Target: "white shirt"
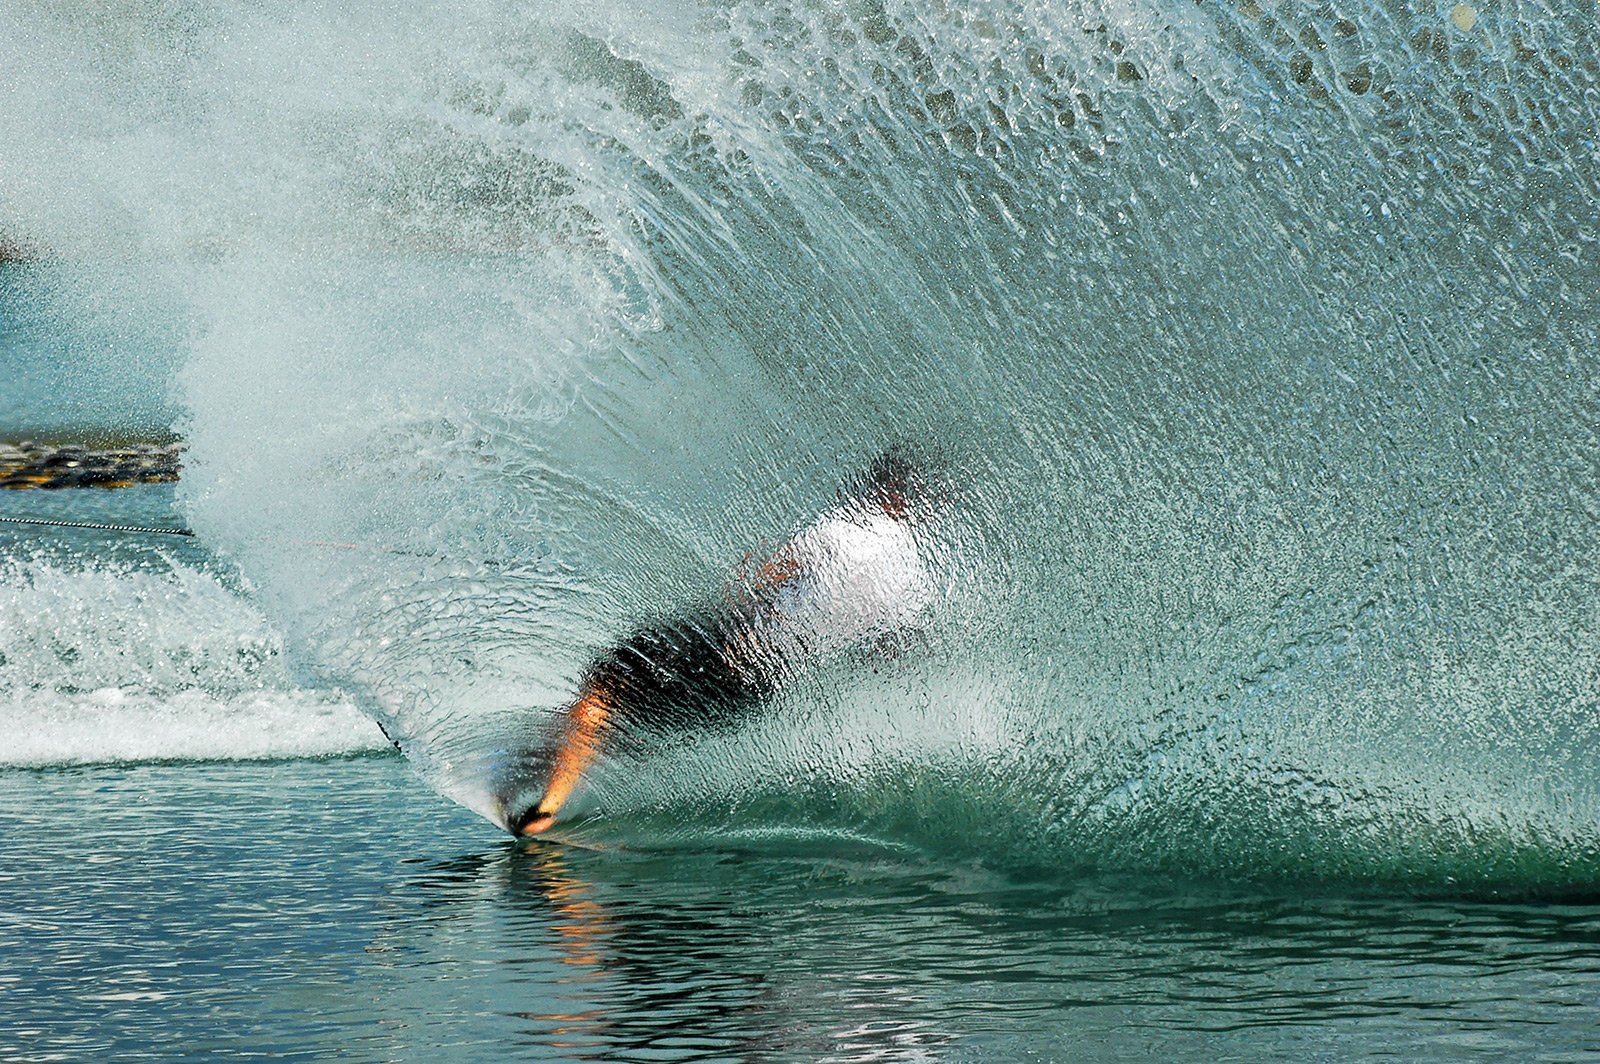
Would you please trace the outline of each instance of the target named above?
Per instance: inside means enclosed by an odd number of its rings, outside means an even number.
[[[776,552],[768,567],[775,570],[771,585],[749,589],[746,610],[748,638],[744,651],[754,658],[760,670],[786,669],[803,661],[817,662],[910,625],[932,598],[931,581],[910,528],[874,507],[859,505],[828,511]]]

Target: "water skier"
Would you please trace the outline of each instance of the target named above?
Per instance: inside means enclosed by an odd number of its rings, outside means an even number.
[[[777,691],[796,668],[907,630],[930,601],[933,588],[912,530],[928,503],[925,475],[908,459],[893,453],[877,458],[855,491],[749,571],[749,556],[729,587],[726,601],[689,617],[639,630],[602,655],[586,673],[555,742],[543,794],[531,808],[512,812],[505,823],[515,835],[535,835],[550,828],[593,760],[622,727],[673,729],[725,724],[742,718]]]

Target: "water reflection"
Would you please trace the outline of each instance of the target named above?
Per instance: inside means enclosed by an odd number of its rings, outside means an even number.
[[[856,921],[883,906],[883,898],[858,907],[837,892],[867,870],[709,854],[672,855],[601,854],[541,844],[514,846],[435,864],[410,882],[406,891],[424,904],[388,926],[411,939],[403,952],[426,954],[453,968],[460,961],[443,956],[466,936],[490,951],[504,985],[492,998],[518,1000],[503,1015],[514,1022],[510,1039],[525,1049],[566,1059],[921,1060],[955,1037],[931,1021],[923,993],[876,949],[851,957]],[[490,942],[478,935],[487,920],[499,922]]]
[[[771,1001],[764,975],[744,970],[738,962],[743,931],[736,922],[709,919],[689,907],[656,904],[623,906],[601,902],[599,888],[577,871],[569,854],[550,847],[531,847],[510,856],[504,869],[506,899],[518,919],[544,932],[559,963],[569,970],[558,981],[595,1004],[583,1009],[517,1011],[534,1043],[583,1053],[585,1059],[603,1059],[619,1052],[654,1055],[714,1050],[744,1056],[769,1047],[758,1033],[768,1026],[760,1017]]]
[[[1072,885],[1015,883],[972,870],[765,854],[599,853],[527,843],[439,866],[413,883],[437,902],[412,931],[449,939],[449,925],[501,920],[496,941],[512,944],[491,981],[521,1002],[506,1010],[510,1041],[534,1055],[587,1060],[774,1060],[907,1061],[968,1057],[977,1046],[1006,1055],[1045,1045],[1065,1054],[1081,1031],[1090,1041],[1071,1052],[1075,1059],[1120,1059],[1132,1041],[1187,1060],[1264,1044],[1298,1052],[1307,1031],[1356,1051],[1374,1035],[1449,1060],[1461,1029],[1496,1051],[1534,1044],[1576,1044],[1567,1022],[1600,975],[1600,912],[1588,907],[1521,907],[1352,897],[1304,899],[1185,884],[1101,880]]]

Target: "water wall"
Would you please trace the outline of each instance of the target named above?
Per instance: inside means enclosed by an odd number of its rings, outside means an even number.
[[[1599,884],[1600,368],[1600,74],[1593,4],[1088,0],[1056,3],[751,2],[563,5],[126,3],[85,8],[14,2],[0,14],[0,232],[61,262],[130,263],[183,311],[182,359],[147,383],[177,404],[190,447],[179,501],[204,542],[244,575],[304,683],[344,691],[384,725],[433,786],[495,819],[509,762],[550,728],[598,654],[632,630],[715,599],[742,559],[805,528],[887,447],[914,453],[939,485],[940,510],[917,534],[938,594],[913,633],[800,670],[746,725],[602,759],[563,829],[578,841],[651,845],[846,839],[1054,873],[1088,868],[1591,891]]]

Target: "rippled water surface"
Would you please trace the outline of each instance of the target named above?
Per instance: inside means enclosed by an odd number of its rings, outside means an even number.
[[[1261,894],[1192,883],[1095,880],[1033,885],[956,867],[861,851],[605,852],[508,842],[418,784],[398,758],[0,772],[0,985],[0,1060],[208,1059],[250,1057],[359,1060],[1213,1060],[1246,1059],[1571,1060],[1600,1051],[1593,1004],[1600,977],[1600,907],[1375,898],[1285,887]]]
[[[0,267],[0,434],[182,435],[186,466],[176,487],[0,498],[0,515],[188,526],[186,544],[17,525],[0,534],[0,1061],[274,1057],[322,1060],[878,1060],[1577,1059],[1593,1055],[1600,947],[1600,418],[1600,62],[1593,2],[1373,0],[847,0],[620,2],[121,0],[113,5],[0,2],[0,242],[29,260]],[[619,643],[720,610],[746,564],[819,526],[883,454],[903,454],[930,487],[909,553],[929,575],[930,602],[891,639],[764,661],[781,689],[727,732],[603,749],[545,844],[513,845],[490,826],[546,782],[542,746]]]

